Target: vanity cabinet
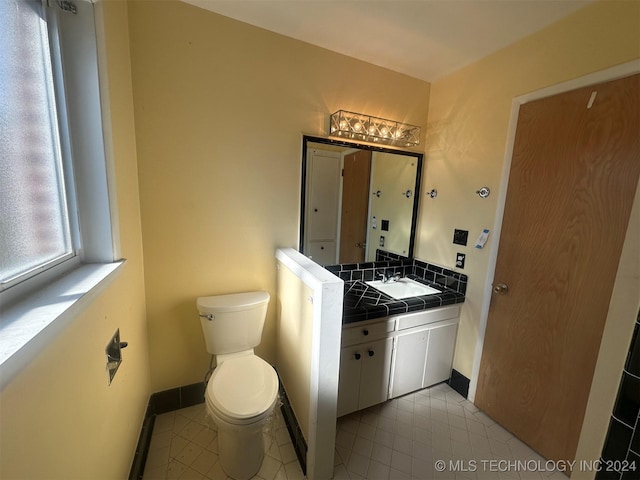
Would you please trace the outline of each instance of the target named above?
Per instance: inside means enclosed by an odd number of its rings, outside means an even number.
[[[337,414],[341,416],[447,380],[450,376],[459,318],[459,305],[454,305],[343,326]]]
[[[394,331],[395,322],[388,320],[374,323],[343,328],[342,345],[340,361],[340,373],[338,391],[338,398],[337,415],[341,416],[385,401],[388,397],[391,363],[393,348],[393,337],[389,335]]]

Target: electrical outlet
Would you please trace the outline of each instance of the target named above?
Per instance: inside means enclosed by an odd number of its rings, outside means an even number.
[[[464,269],[466,257],[466,254],[461,253],[457,253],[456,256],[456,260],[455,264],[457,268]]]

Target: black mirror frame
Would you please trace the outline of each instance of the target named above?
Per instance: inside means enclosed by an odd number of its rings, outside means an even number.
[[[415,236],[417,228],[418,214],[421,186],[424,153],[417,152],[406,150],[385,148],[373,145],[315,136],[303,135],[302,140],[302,155],[300,207],[299,241],[298,250],[303,253],[306,203],[307,149],[309,142],[323,144],[357,148],[363,150],[368,150],[410,156],[417,158],[417,166],[415,190],[408,253],[408,258],[413,258],[415,242]]]

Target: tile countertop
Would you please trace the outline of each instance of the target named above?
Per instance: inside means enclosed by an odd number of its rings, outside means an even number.
[[[395,256],[395,258],[382,258],[378,261],[361,264],[346,264],[329,266],[325,267],[344,280],[345,286],[343,313],[343,324],[368,320],[464,302],[467,284],[467,276],[440,266],[432,264],[416,259]],[[442,291],[442,293],[406,298],[401,300],[395,299],[369,286],[364,282],[378,278],[380,273],[397,274],[430,286]]]

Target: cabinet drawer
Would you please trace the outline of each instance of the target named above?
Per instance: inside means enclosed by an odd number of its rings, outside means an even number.
[[[342,345],[345,346],[353,345],[386,337],[390,333],[394,331],[395,325],[395,319],[385,319],[373,323],[361,324],[351,327],[344,327],[342,333]]]
[[[398,330],[403,330],[440,321],[458,317],[460,308],[458,305],[454,305],[417,312],[396,317],[398,324]]]

